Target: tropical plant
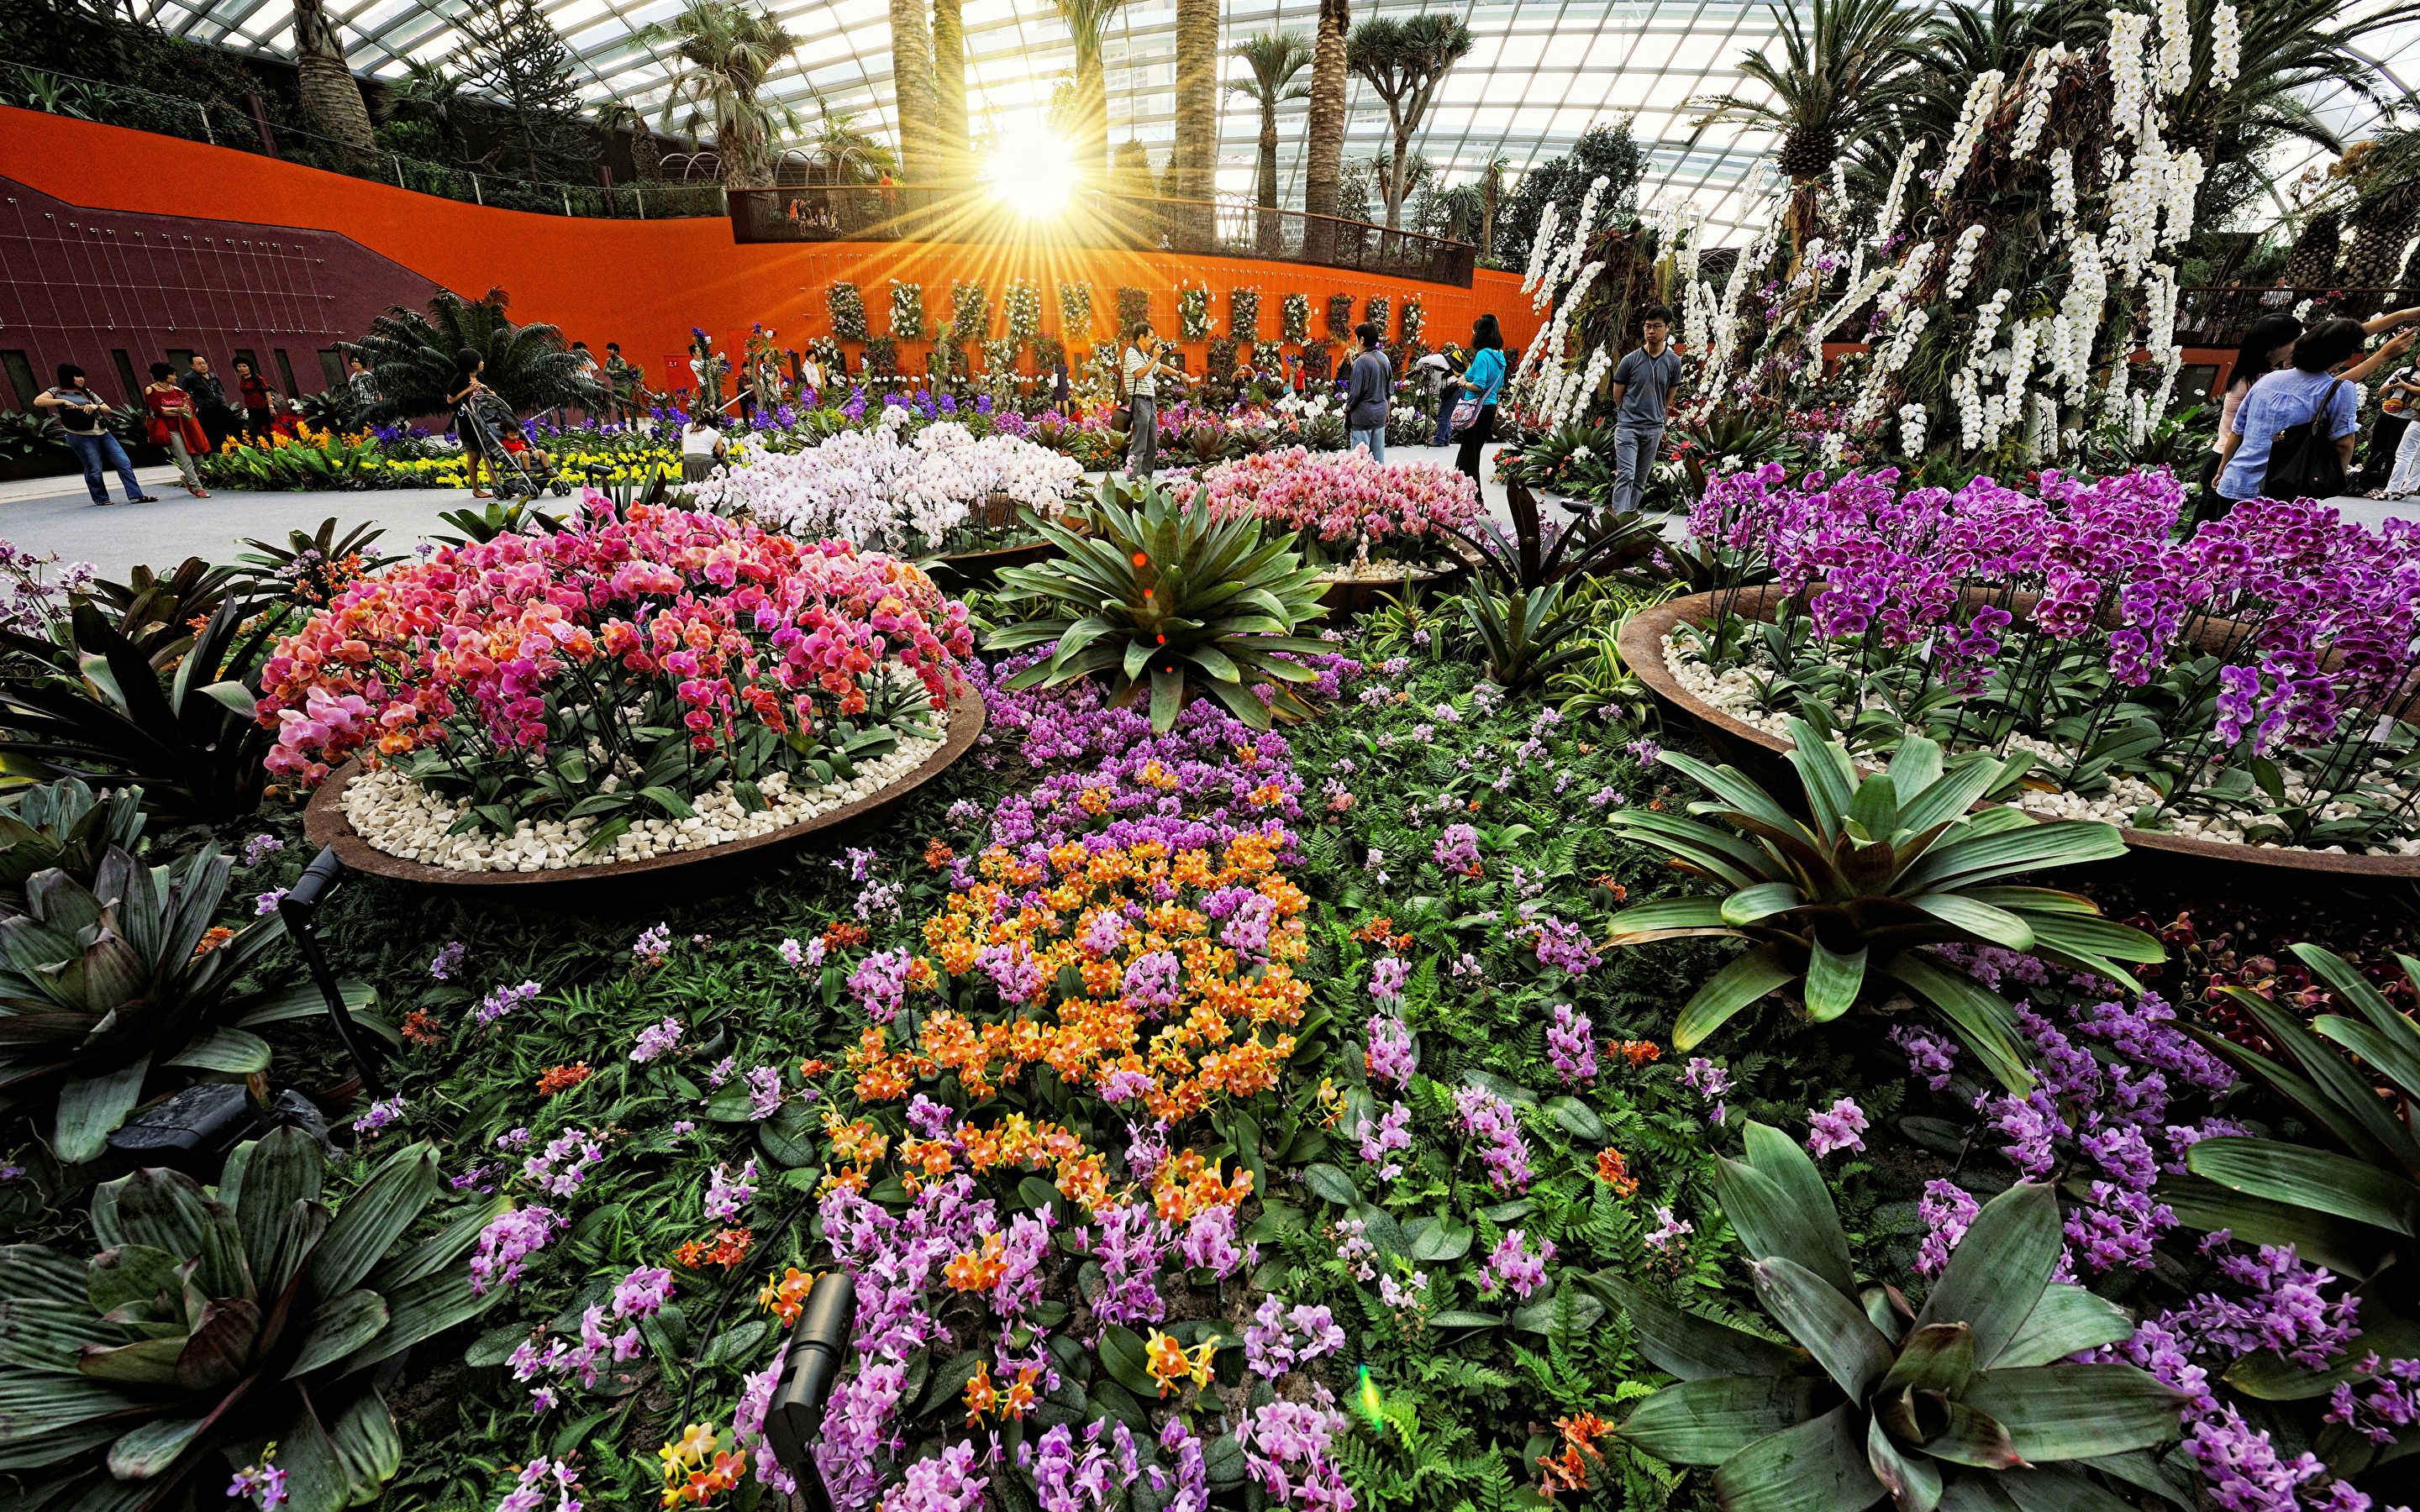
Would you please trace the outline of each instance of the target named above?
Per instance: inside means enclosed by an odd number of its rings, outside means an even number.
[[[56,1097],[52,1152],[65,1165],[90,1161],[139,1102],[145,1085],[156,1069],[175,1067],[239,1076],[267,1072],[271,1048],[251,1028],[323,1012],[326,1006],[314,986],[238,993],[238,982],[285,929],[274,912],[221,940],[209,935],[234,866],[212,842],[175,865],[148,868],[116,847],[103,853],[89,886],[57,868],[31,874],[24,887],[24,911],[0,922],[0,1111],[15,1112],[40,1099]]]
[[[1593,625],[1588,610],[1565,603],[1569,582],[1558,579],[1531,589],[1500,595],[1484,581],[1461,597],[1463,610],[1479,640],[1489,679],[1508,690],[1527,689],[1544,682],[1590,654],[1581,639]]]
[[[605,399],[601,386],[582,375],[583,358],[567,348],[557,327],[540,322],[516,326],[507,316],[508,295],[493,288],[476,301],[442,290],[430,300],[427,316],[397,305],[374,319],[359,348],[372,368],[380,400],[375,410],[391,417],[419,416],[445,410],[460,352],[474,351],[486,361],[481,380],[522,415],[566,404],[600,409]]]
[[[1103,45],[1109,23],[1127,0],[1052,0],[1054,8],[1069,31],[1073,54],[1073,159],[1079,173],[1089,177],[1104,175],[1109,167],[1109,118]]]
[[[1002,626],[988,637],[988,648],[1009,653],[1048,643],[1053,654],[1010,678],[1010,688],[1052,686],[1093,673],[1102,673],[1119,705],[1148,696],[1151,720],[1158,733],[1171,728],[1188,692],[1207,692],[1253,728],[1268,728],[1273,709],[1253,689],[1267,684],[1280,715],[1308,712],[1295,687],[1317,680],[1295,657],[1326,652],[1325,642],[1295,632],[1324,614],[1315,568],[1304,564],[1292,532],[1270,538],[1249,516],[1218,519],[1202,497],[1187,502],[1158,486],[1110,477],[1089,506],[1092,533],[1084,536],[1027,513],[1024,521],[1063,553],[1044,564],[1001,571],[999,596],[1003,602],[1037,601],[1055,616]]]
[[[966,44],[962,0],[932,0],[930,37],[933,56],[934,128],[939,182],[963,183],[972,171],[971,146],[967,98]]]
[[[659,118],[668,128],[679,115],[682,129],[693,136],[711,129],[722,182],[729,188],[763,188],[772,184],[775,142],[782,131],[799,130],[799,116],[786,103],[759,98],[767,76],[791,55],[800,42],[774,18],[739,0],[691,0],[673,20],[643,29],[640,42],[671,44],[679,62],[671,78]]]
[[[1977,755],[1945,767],[1940,746],[1921,736],[1902,738],[1886,772],[1860,775],[1844,748],[1802,719],[1791,720],[1792,764],[1809,819],[1800,819],[1742,772],[1667,750],[1659,758],[1714,796],[1690,805],[1693,813],[1718,818],[1740,834],[1662,811],[1626,808],[1608,821],[1630,839],[1670,854],[1677,870],[1721,884],[1726,896],[1664,899],[1626,908],[1610,921],[1613,946],[1694,936],[1741,938],[1753,946],[1706,980],[1677,1015],[1674,1049],[1690,1050],[1748,1005],[1780,992],[1797,998],[1811,1022],[1829,1022],[1900,989],[1923,1000],[2004,1086],[2023,1093],[2034,1085],[2011,1006],[1934,949],[1942,945],[2002,947],[2141,991],[2120,963],[2158,963],[2165,950],[2153,935],[2101,918],[2097,905],[2080,894],[2003,882],[2024,872],[2114,858],[2126,851],[2117,827],[2095,821],[2038,822],[2012,807],[1969,808],[2018,780],[2027,764]]]
[[[1216,232],[1215,195],[1218,125],[1220,0],[1175,0],[1174,138],[1165,183],[1168,196],[1187,203],[1171,213],[1188,239],[1181,244],[1205,250]]]
[[[250,592],[308,607],[321,606],[356,579],[402,559],[373,553],[374,542],[385,533],[383,529],[366,520],[340,530],[336,517],[328,517],[314,531],[291,530],[285,544],[255,538],[242,543],[251,549],[239,554],[237,570]]]
[[[292,11],[298,96],[305,117],[318,132],[361,153],[373,149],[372,124],[358,83],[347,62],[338,27],[327,10],[325,0],[295,0]]]
[[[1324,218],[1336,216],[1342,185],[1342,156],[1346,119],[1350,0],[1319,0],[1310,85],[1304,160],[1305,212],[1313,219],[1305,226],[1305,255],[1312,261],[1326,255],[1335,229]]]
[[[1586,578],[1652,550],[1661,538],[1656,530],[1636,515],[1612,519],[1589,515],[1564,527],[1545,521],[1533,493],[1516,477],[1507,477],[1504,486],[1513,528],[1509,532],[1491,518],[1481,517],[1454,533],[1473,550],[1482,577],[1505,595],[1527,594],[1564,578]]]
[[[229,599],[213,612],[165,682],[139,645],[111,625],[101,607],[78,603],[64,633],[54,640],[0,632],[0,646],[45,665],[45,676],[0,681],[0,756],[17,772],[45,778],[77,777],[100,786],[141,783],[147,811],[178,822],[221,825],[246,819],[257,810],[268,779],[264,763],[272,736],[254,720],[254,696],[249,687],[276,631],[275,616],[251,621],[246,607]]]
[[[156,668],[165,672],[192,647],[195,622],[204,622],[225,603],[239,576],[235,567],[191,556],[164,576],[146,565],[132,566],[124,580],[94,579],[83,595],[110,611],[116,630],[130,640]]]
[[[1264,256],[1273,254],[1281,245],[1281,224],[1277,212],[1279,202],[1279,108],[1285,103],[1309,98],[1309,89],[1298,76],[1311,62],[1312,45],[1298,33],[1271,31],[1257,35],[1233,46],[1229,54],[1246,65],[1247,75],[1228,81],[1227,89],[1253,102],[1258,111],[1259,131],[1256,162],[1256,248]]]
[[[1386,103],[1391,132],[1391,158],[1378,175],[1388,228],[1400,229],[1403,206],[1411,190],[1408,169],[1409,149],[1447,73],[1474,45],[1471,31],[1459,18],[1446,13],[1423,11],[1408,18],[1375,16],[1355,27],[1348,40],[1347,64]]]
[[[23,788],[0,806],[0,915],[24,912],[26,882],[37,873],[56,869],[89,887],[106,853],[114,848],[132,856],[138,848],[145,825],[139,790],[124,786],[97,798],[89,786],[74,778]]]
[[[2326,1012],[2310,1021],[2255,991],[2235,985],[2222,990],[2269,1042],[2268,1056],[2202,1029],[2190,1032],[2250,1081],[2279,1099],[2333,1149],[2253,1134],[2217,1136],[2187,1151],[2187,1176],[2164,1178],[2156,1194],[2188,1226],[2226,1230],[2243,1243],[2290,1245],[2300,1257],[2362,1284],[2359,1329],[2329,1369],[2311,1370],[2272,1352],[2250,1356],[2228,1373],[2227,1381],[2254,1397],[2306,1401],[2371,1376],[2377,1361],[2420,1357],[2420,1314],[2409,1280],[2420,1254],[2413,1215],[2420,1214],[2420,1140],[2397,1111],[2420,1098],[2420,1028],[2357,968],[2329,949],[2307,943],[2289,948],[2350,1014]],[[2344,1473],[2358,1473],[2377,1448],[2358,1433],[2328,1434],[2319,1448]],[[2420,989],[2420,961],[2398,955],[2406,982]]]
[[[435,534],[431,538],[442,544],[458,546],[473,542],[487,542],[505,533],[540,532],[551,533],[564,529],[564,521],[542,511],[532,499],[489,500],[481,509],[461,508],[441,514],[440,520],[460,533],[457,535]]]
[[[430,1207],[442,1185],[434,1149],[420,1143],[390,1154],[341,1202],[327,1190],[327,1157],[302,1130],[284,1128],[236,1148],[214,1189],[175,1170],[142,1169],[95,1190],[89,1218],[101,1252],[82,1260],[35,1243],[0,1250],[0,1388],[13,1407],[0,1432],[0,1457],[29,1484],[15,1505],[116,1512],[215,1500],[231,1463],[259,1469],[272,1442],[287,1512],[328,1512],[375,1502],[402,1461],[397,1425],[370,1372],[413,1345],[478,1316],[504,1290],[477,1291],[460,1258],[481,1232],[477,1210],[399,1250],[398,1242]]]
[[[1717,1156],[1713,1179],[1724,1211],[1751,1258],[1754,1288],[1768,1318],[1796,1347],[1699,1316],[1601,1272],[1589,1284],[1628,1312],[1641,1353],[1681,1381],[1645,1398],[1617,1427],[1621,1440],[1674,1464],[1712,1466],[1714,1498],[1730,1512],[1852,1512],[1886,1502],[1901,1512],[2001,1507],[2026,1512],[2112,1512],[2130,1504],[2096,1482],[2093,1472],[2174,1495],[2145,1451],[2178,1436],[2181,1395],[2133,1365],[2065,1364],[2073,1354],[2129,1339],[2134,1327],[2126,1311],[2081,1288],[2053,1281],[2064,1246],[2055,1188],[2024,1182],[1995,1196],[1975,1218],[1918,1312],[1888,1286],[1858,1285],[1839,1216],[1813,1160],[1781,1131],[1749,1120],[1742,1162]]]
[[[892,85],[898,117],[897,157],[904,172],[913,175],[938,177],[939,167],[935,162],[938,129],[932,39],[923,0],[889,0],[889,28],[892,60]]]

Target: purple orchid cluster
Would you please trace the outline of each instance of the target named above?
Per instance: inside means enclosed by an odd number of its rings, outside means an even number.
[[[2167,692],[2149,702],[2153,717],[2169,720],[2151,757],[2188,774],[2176,801],[2188,800],[2201,778],[2242,754],[2293,750],[2317,760],[2323,789],[2366,779],[2378,719],[2409,717],[2420,612],[2420,573],[2412,569],[2420,523],[2397,519],[2371,530],[2313,502],[2248,501],[2178,540],[2182,488],[2164,468],[2088,479],[2044,471],[2028,492],[1979,476],[1960,489],[1901,488],[1895,470],[1789,479],[1778,463],[1714,477],[1691,514],[1699,539],[1768,566],[1778,588],[1803,604],[1811,654],[1857,670],[1854,699],[1889,682],[1971,695],[1989,686],[2012,717],[1971,709],[1962,696],[1942,702],[1931,733],[2005,751],[2013,735],[2044,736],[2055,721],[2081,714],[2087,738],[2154,682]]]

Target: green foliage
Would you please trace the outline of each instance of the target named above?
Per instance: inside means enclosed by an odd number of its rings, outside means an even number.
[[[1605,220],[1617,224],[1630,213],[1646,166],[1645,155],[1625,119],[1590,127],[1578,137],[1568,154],[1528,168],[1504,198],[1496,217],[1493,254],[1499,266],[1517,268],[1528,262],[1538,225],[1549,203],[1574,208],[1600,174],[1611,179],[1602,203]]]
[[[55,869],[89,887],[106,853],[114,849],[132,855],[138,850],[145,824],[138,789],[121,787],[99,799],[83,780],[71,779],[23,788],[0,808],[0,914],[24,911],[25,885],[36,873]]]
[[[515,324],[507,316],[508,296],[501,289],[492,289],[474,301],[442,290],[430,301],[427,315],[396,305],[376,318],[359,347],[372,369],[380,399],[373,413],[383,418],[406,418],[445,411],[460,351],[476,351],[486,362],[481,380],[522,415],[564,405],[600,409],[605,399],[600,385],[582,374],[582,359],[568,348],[558,328],[545,323]]]
[[[97,1189],[89,1216],[100,1252],[83,1258],[28,1243],[0,1253],[0,1387],[12,1408],[0,1431],[0,1456],[29,1483],[13,1505],[116,1512],[216,1497],[233,1463],[256,1462],[272,1440],[293,1512],[329,1512],[375,1501],[401,1463],[404,1444],[371,1368],[476,1316],[503,1293],[474,1295],[461,1258],[480,1231],[475,1211],[398,1249],[441,1189],[435,1150],[419,1144],[391,1154],[341,1201],[329,1192],[326,1158],[307,1135],[288,1127],[237,1148],[215,1189],[175,1171],[144,1169]]]
[[[99,605],[80,602],[54,640],[0,632],[0,644],[42,670],[37,676],[0,682],[0,753],[17,772],[47,778],[78,777],[97,785],[142,784],[146,810],[175,821],[220,825],[239,821],[257,810],[266,783],[265,759],[274,735],[255,722],[253,679],[278,630],[277,618],[247,619],[248,608],[231,599],[222,603],[164,678],[138,644],[114,626]]]
[[[1094,534],[1081,535],[1029,515],[1026,521],[1064,553],[1045,564],[1003,571],[1000,578],[1002,601],[1036,600],[1057,615],[996,629],[988,648],[1005,653],[1051,642],[1053,655],[1012,678],[1010,687],[1046,687],[1101,672],[1117,702],[1134,702],[1148,693],[1154,729],[1170,730],[1188,692],[1207,692],[1253,728],[1268,728],[1273,709],[1253,689],[1264,684],[1275,689],[1275,711],[1292,715],[1309,708],[1291,688],[1316,679],[1295,657],[1326,651],[1326,643],[1295,632],[1322,614],[1315,569],[1303,564],[1291,533],[1267,540],[1258,520],[1246,517],[1217,520],[1203,495],[1186,504],[1166,489],[1110,477],[1090,508]]]
[[[1968,809],[2019,777],[2024,766],[1974,756],[1947,768],[1931,740],[1906,738],[1885,772],[1859,774],[1843,748],[1795,719],[1791,755],[1810,820],[1801,820],[1734,766],[1713,767],[1674,751],[1662,758],[1714,796],[1690,809],[1721,819],[1740,835],[1664,812],[1626,809],[1610,822],[1638,842],[1670,854],[1678,870],[1729,889],[1722,897],[1667,899],[1628,907],[1612,920],[1612,945],[1714,935],[1748,941],[1753,948],[1709,979],[1682,1009],[1672,1031],[1675,1049],[1690,1050],[1748,1005],[1778,992],[1799,998],[1809,1020],[1825,1023],[1897,990],[1915,994],[2012,1091],[2033,1087],[2010,1005],[1932,948],[1991,944],[2141,990],[2118,962],[2160,962],[2165,950],[2152,935],[2100,918],[2098,906],[2079,894],[2006,883],[2023,872],[2111,858],[2125,851],[2116,827],[2087,820],[2038,823],[2013,808]]]
[[[1768,1317],[1797,1347],[1694,1316],[1619,1278],[1597,1283],[1628,1314],[1642,1353],[1681,1381],[1646,1398],[1620,1423],[1621,1438],[1673,1464],[1712,1466],[1715,1496],[1733,1512],[1770,1512],[1818,1505],[1850,1512],[1880,1503],[1928,1512],[1936,1506],[2123,1506],[2083,1468],[2173,1440],[2182,1396],[2133,1365],[2059,1364],[2071,1354],[2130,1338],[2133,1322],[2122,1309],[2079,1288],[2052,1281],[2063,1247],[2056,1198],[2050,1186],[2020,1183],[1993,1199],[1975,1219],[1920,1312],[1888,1287],[1857,1284],[1845,1231],[1813,1161],[1790,1137],[1761,1122],[1747,1122],[1745,1161],[1717,1158],[1714,1185],[1749,1257],[1754,1286]]]

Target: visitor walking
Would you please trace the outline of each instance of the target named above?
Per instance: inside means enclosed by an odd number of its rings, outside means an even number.
[[[1497,404],[1506,371],[1502,336],[1497,316],[1487,312],[1475,320],[1472,337],[1472,353],[1457,381],[1460,396],[1450,422],[1450,435],[1460,443],[1455,468],[1472,479],[1483,502],[1484,486],[1481,466],[1484,445],[1494,439]]]
[[[2408,367],[2385,383],[2384,402],[2397,404],[2406,420],[2395,455],[2392,471],[2382,493],[2389,500],[2401,500],[2420,493],[2420,424],[2411,419],[2414,403],[2420,401],[2420,368]]]
[[[1672,313],[1666,305],[1651,305],[1641,314],[1642,346],[1627,353],[1615,369],[1611,396],[1616,417],[1616,477],[1611,508],[1616,516],[1638,512],[1652,467],[1660,455],[1668,410],[1668,398],[1682,373],[1681,358],[1668,345]]]
[[[2314,326],[2294,344],[2290,367],[2263,375],[2242,399],[2221,442],[2223,464],[2216,489],[2225,500],[2325,498],[2343,492],[2358,427],[2355,381],[2411,344],[2412,332],[2400,332],[2367,361],[2342,376],[2332,371],[2359,353],[2366,337],[2361,323],[2335,317]]]
[[[1383,463],[1393,378],[1389,359],[1379,347],[1379,332],[1374,323],[1364,321],[1354,329],[1362,347],[1353,360],[1349,370],[1345,403],[1349,447],[1365,447],[1373,460]]]
[[[239,358],[234,364],[240,397],[245,418],[244,424],[248,439],[265,445],[274,432],[274,413],[277,396],[256,371],[256,365],[248,360]]]
[[[1447,348],[1427,352],[1415,363],[1413,370],[1422,384],[1422,393],[1434,406],[1434,428],[1433,444],[1442,446],[1449,443],[1455,368],[1450,353],[1453,349],[1450,344]]]
[[[178,383],[194,399],[196,412],[213,454],[222,450],[237,425],[236,411],[227,399],[222,380],[213,373],[208,359],[198,353],[189,356],[187,372],[178,378]]]
[[[167,362],[155,362],[148,365],[152,382],[142,393],[148,412],[147,434],[150,442],[166,448],[177,466],[184,487],[195,498],[209,498],[193,457],[208,449],[208,438],[198,420],[192,396],[173,379],[173,369]]]
[[[117,411],[90,388],[83,369],[75,363],[61,363],[56,371],[57,385],[34,397],[35,408],[57,419],[70,447],[80,459],[86,486],[95,505],[111,505],[104,480],[104,467],[116,471],[130,503],[157,501],[156,497],[145,493],[121,445],[108,428],[107,420]]]
[[[485,361],[475,352],[467,348],[458,351],[453,382],[449,386],[445,401],[453,410],[457,436],[461,443],[472,497],[482,499],[494,497],[481,483],[483,462],[487,460],[489,444],[488,423],[482,412],[486,389],[480,378]]]
[[[1152,325],[1144,319],[1130,325],[1121,369],[1129,415],[1128,471],[1133,476],[1149,478],[1156,469],[1156,405],[1159,377],[1164,373],[1175,378],[1166,347],[1157,342]]]
[[[614,423],[627,423],[629,418],[630,406],[638,386],[639,369],[625,358],[617,342],[609,342],[606,347],[607,356],[603,370],[608,394],[608,418]]]
[[[366,418],[379,405],[380,397],[375,378],[367,363],[356,350],[348,357],[347,383],[354,403],[358,417]]]

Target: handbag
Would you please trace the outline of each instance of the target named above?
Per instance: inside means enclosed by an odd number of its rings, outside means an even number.
[[[1449,425],[1449,434],[1458,440],[1475,426],[1481,408],[1476,395],[1466,395],[1455,404]]]
[[[2283,429],[2274,438],[2261,488],[2261,498],[2288,501],[2306,498],[2324,499],[2346,492],[2348,472],[2335,439],[2325,434],[2324,422],[2342,379],[2335,379],[2325,389],[2310,420]]]

